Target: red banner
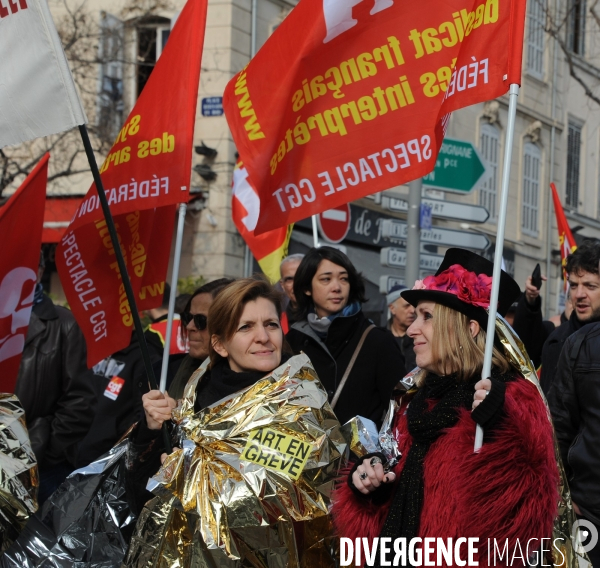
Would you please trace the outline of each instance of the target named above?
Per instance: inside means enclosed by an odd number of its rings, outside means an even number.
[[[566,260],[567,256],[576,250],[577,246],[571,231],[562,206],[555,184],[551,182],[551,186],[553,197],[553,201],[557,224],[561,257],[561,261],[565,292],[567,287]]]
[[[301,0],[253,59],[226,87],[223,103],[238,151],[260,196],[260,215],[255,229],[257,235],[364,196],[423,176],[433,170],[450,113],[454,110],[503,95],[511,83],[520,83],[525,0],[427,0],[420,2],[341,0]]]
[[[104,218],[100,217],[94,222],[74,230],[68,229],[57,248],[56,261],[63,287],[73,313],[86,338],[89,368],[130,343],[133,326],[133,319],[118,267],[116,257]],[[137,211],[115,216],[114,220],[136,300],[138,310],[152,309],[162,304],[164,285],[170,253],[176,206],[166,206],[158,209]]]
[[[293,226],[287,226],[270,231],[257,236],[253,233],[260,210],[260,204],[258,193],[249,180],[247,171],[243,166],[242,162],[238,162],[234,171],[232,193],[232,218],[237,228],[265,275],[274,283],[280,279],[280,263],[287,254],[289,242]]]
[[[188,200],[194,127],[207,5],[207,0],[188,0],[146,85],[100,170],[107,199],[115,221],[120,243],[139,310],[154,308],[161,304],[170,251],[176,204]],[[82,202],[56,251],[56,263],[69,304],[85,336],[88,350],[88,367],[129,344],[133,327],[133,319],[94,183]]]
[[[107,199],[113,215],[178,203],[187,202],[190,184],[193,137],[206,18],[207,0],[189,0],[177,20],[161,56],[134,107],[127,119],[100,170]],[[103,217],[96,188],[93,183],[76,213],[69,228],[72,230]]]
[[[40,255],[49,154],[46,154],[28,176],[20,187],[0,210],[0,231],[5,245],[0,260],[0,392],[13,394],[31,313]]]

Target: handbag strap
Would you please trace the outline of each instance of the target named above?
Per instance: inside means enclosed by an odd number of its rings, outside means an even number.
[[[333,410],[340,396],[345,385],[356,360],[361,349],[368,334],[375,326],[374,324],[370,324],[364,331],[357,345],[350,361],[342,378],[338,388],[335,393],[330,405]]]

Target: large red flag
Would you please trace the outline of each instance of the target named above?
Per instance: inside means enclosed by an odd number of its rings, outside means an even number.
[[[12,393],[14,390],[31,313],[40,255],[49,154],[46,154],[28,176],[20,187],[0,210],[0,235],[5,244],[0,260],[0,392]]]
[[[577,247],[576,242],[571,231],[562,206],[555,184],[551,182],[551,186],[558,231],[561,256],[561,261],[565,292],[567,285],[566,260],[568,255],[575,251]]]
[[[394,0],[301,0],[253,59],[226,87],[223,103],[238,151],[260,196],[260,214],[256,228],[257,235],[361,197],[420,177],[433,170],[451,111],[504,94],[512,83],[520,83],[525,0],[425,0],[417,2]]]
[[[246,170],[243,166],[242,162],[238,162],[234,170],[232,194],[232,215],[235,225],[256,259],[265,275],[274,283],[280,279],[280,263],[287,254],[290,236],[291,236],[292,226],[287,226],[270,231],[257,236],[253,233],[258,217],[260,204],[257,191],[251,184]]]
[[[148,81],[100,170],[108,202],[116,224],[120,242],[139,309],[148,309],[161,304],[171,244],[176,204],[188,200],[194,128],[206,18],[207,0],[188,0]],[[130,343],[133,320],[94,183],[77,211],[57,250],[56,261],[63,286],[73,312],[86,338],[89,367]]]

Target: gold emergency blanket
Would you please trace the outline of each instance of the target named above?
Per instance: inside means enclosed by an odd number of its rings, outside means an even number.
[[[36,458],[32,450],[25,422],[25,413],[17,397],[11,394],[0,394],[0,552],[4,552],[17,537],[27,522],[29,516],[37,510],[38,475]]]
[[[233,567],[314,568],[335,566],[337,548],[328,511],[332,487],[346,456],[347,445],[340,431],[340,425],[329,405],[327,397],[307,356],[298,354],[257,383],[195,414],[193,410],[197,385],[206,370],[205,364],[190,378],[182,401],[172,414],[179,426],[179,447],[169,456],[147,487],[157,495],[142,511],[123,566],[130,567]]]
[[[582,550],[577,550],[578,539],[574,538],[573,525],[577,520],[572,504],[570,490],[568,486],[566,475],[560,454],[558,443],[554,434],[554,449],[560,477],[559,484],[559,494],[558,515],[555,520],[553,531],[553,542],[562,543],[561,552],[565,559],[564,568],[579,568],[581,559],[589,563],[588,555]],[[500,340],[506,357],[524,378],[535,385],[546,406],[548,418],[552,424],[550,411],[546,399],[540,386],[534,366],[522,342],[509,324],[498,314],[496,320],[496,333]],[[550,565],[552,560],[546,558],[546,565]],[[588,564],[581,564],[582,568]]]

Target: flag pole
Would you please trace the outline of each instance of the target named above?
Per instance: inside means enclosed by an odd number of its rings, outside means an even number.
[[[320,246],[319,244],[317,226],[317,215],[312,215],[311,219],[312,221],[312,227],[314,247],[317,248]]]
[[[164,393],[166,389],[168,362],[169,358],[174,314],[176,293],[178,278],[179,274],[184,224],[187,207],[186,202],[179,204],[179,210],[173,266],[172,270],[171,287],[168,309],[168,316],[160,379],[160,391]]]
[[[510,84],[507,132],[505,143],[501,192],[501,200],[495,248],[491,295],[488,313],[487,335],[486,340],[482,378],[491,378],[492,356],[494,343],[495,327],[500,281],[504,239],[509,189],[512,152],[516,117],[517,100],[519,91],[519,84]],[[476,453],[481,447],[483,442],[483,428],[477,424],[474,449]]]
[[[134,323],[134,329],[137,334],[143,361],[150,388],[154,390],[158,388],[152,367],[148,350],[135,300],[135,296],[131,284],[112,216],[89,137],[86,125],[82,124],[78,126],[88,161],[90,166],[103,212],[109,232],[124,287]],[[170,438],[164,422],[162,430],[167,453],[171,453],[171,447]]]

